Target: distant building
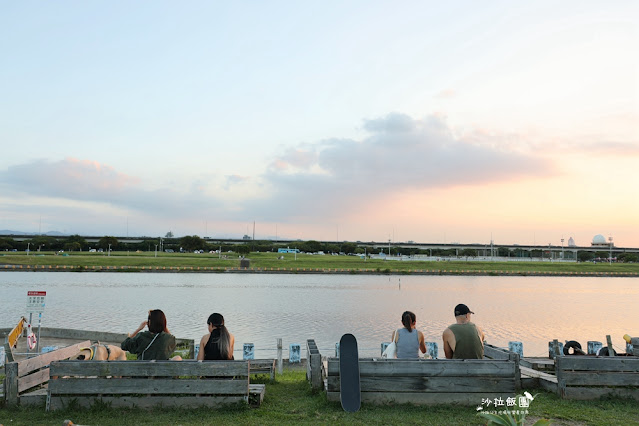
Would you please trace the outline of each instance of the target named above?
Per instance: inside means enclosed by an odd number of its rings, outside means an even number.
[[[598,234],[594,236],[592,241],[591,246],[596,247],[609,247],[612,245],[612,241],[608,242],[604,236],[600,234]]]
[[[576,245],[574,240],[571,236],[568,241],[568,246],[571,247],[576,247]]]
[[[245,240],[251,240],[251,237],[248,235],[244,235],[242,239]]]

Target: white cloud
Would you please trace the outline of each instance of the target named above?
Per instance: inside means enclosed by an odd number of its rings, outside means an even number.
[[[418,190],[465,185],[481,185],[493,182],[551,175],[555,173],[554,165],[548,160],[512,150],[471,142],[455,136],[442,117],[430,116],[418,121],[404,114],[392,113],[385,117],[364,122],[364,128],[371,133],[361,140],[329,139],[292,150],[275,159],[274,164],[262,178],[271,192],[270,197],[247,203],[247,209],[253,212],[262,212],[264,220],[281,220],[287,217],[316,217],[335,215],[364,206],[368,200],[407,190]],[[305,162],[295,161],[303,157]]]

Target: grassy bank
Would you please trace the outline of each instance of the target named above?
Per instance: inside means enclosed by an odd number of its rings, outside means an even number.
[[[350,414],[343,411],[338,403],[329,403],[323,393],[312,394],[303,371],[285,371],[284,375],[279,376],[276,383],[266,382],[266,395],[263,405],[256,409],[237,407],[216,410],[206,409],[189,410],[173,409],[156,409],[152,411],[133,409],[112,409],[103,405],[87,410],[70,409],[48,413],[42,408],[0,408],[0,424],[17,425],[62,424],[63,420],[69,419],[78,424],[107,425],[136,424],[196,425],[215,424],[251,425],[257,424],[403,424],[438,425],[479,425],[487,423],[477,416],[474,407],[453,406],[422,407],[406,405],[375,406],[364,404],[358,413]],[[639,417],[639,405],[635,401],[611,400],[590,402],[564,401],[551,394],[542,392],[537,395],[530,408],[528,418],[549,418],[555,420],[555,424],[616,425],[636,424]]]
[[[250,261],[250,269],[257,271],[273,271],[302,273],[307,272],[419,274],[513,274],[525,275],[540,274],[582,275],[599,274],[626,276],[639,276],[639,263],[568,263],[544,261],[485,262],[458,260],[426,261],[402,261],[375,259],[363,259],[358,256],[323,256],[303,254],[296,255],[291,254],[279,255],[275,253],[251,253],[248,257]],[[22,254],[6,253],[0,257],[0,270],[6,270],[2,265],[14,265],[19,268],[63,270],[79,271],[106,268],[134,271],[222,272],[240,267],[239,257],[231,252],[220,258],[217,254],[199,254],[159,253],[155,258],[154,253],[114,252],[109,256],[99,253],[73,253],[65,256],[47,252],[28,256]]]

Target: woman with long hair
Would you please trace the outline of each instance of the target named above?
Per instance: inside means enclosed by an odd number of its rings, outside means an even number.
[[[427,349],[426,349],[424,336],[422,332],[416,329],[416,316],[413,312],[405,311],[402,315],[401,321],[404,327],[394,332],[392,338],[397,347],[397,359],[403,358],[401,359],[419,358],[419,351],[426,353]]]
[[[214,313],[209,316],[207,322],[209,333],[203,336],[200,343],[200,348],[197,359],[200,360],[233,360],[234,341],[234,337],[227,329],[224,324],[224,317],[218,313]]]
[[[149,311],[147,320],[142,322],[138,328],[132,333],[128,335],[127,339],[121,344],[121,348],[137,355],[138,360],[182,360],[179,356],[171,358],[171,355],[175,349],[176,345],[176,338],[168,331],[166,317],[162,310],[156,309]],[[141,330],[148,326],[148,331]]]

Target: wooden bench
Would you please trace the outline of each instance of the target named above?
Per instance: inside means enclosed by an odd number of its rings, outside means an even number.
[[[182,361],[69,361],[52,362],[50,369],[50,379],[48,389],[47,410],[56,410],[72,404],[77,404],[81,407],[88,407],[99,401],[114,407],[133,407],[150,408],[158,406],[188,408],[202,406],[213,407],[244,402],[258,407],[263,400],[266,385],[251,385],[249,379],[249,361],[202,361],[186,360]]]
[[[249,360],[250,366],[250,375],[261,374],[267,374],[270,376],[270,380],[273,381],[275,380],[275,359],[255,359]]]
[[[599,398],[603,396],[617,396],[639,400],[639,358],[632,356],[595,357],[591,356],[566,356],[556,358],[556,369],[559,396],[564,399],[590,400]]]
[[[82,347],[86,347],[90,345],[90,341],[85,341],[80,343],[56,350],[31,358],[16,362],[10,362],[5,365],[4,396],[7,405],[27,405],[40,404],[45,400],[46,394],[44,391],[33,391],[33,389],[47,384],[49,380],[49,366],[52,362],[67,359],[77,354]]]
[[[359,359],[359,365],[362,402],[378,404],[391,403],[409,403],[425,405],[448,404],[452,403],[470,405],[480,405],[485,398],[507,398],[516,396],[516,363],[512,360],[407,360]],[[340,401],[339,358],[328,358],[327,397],[329,401]]]

